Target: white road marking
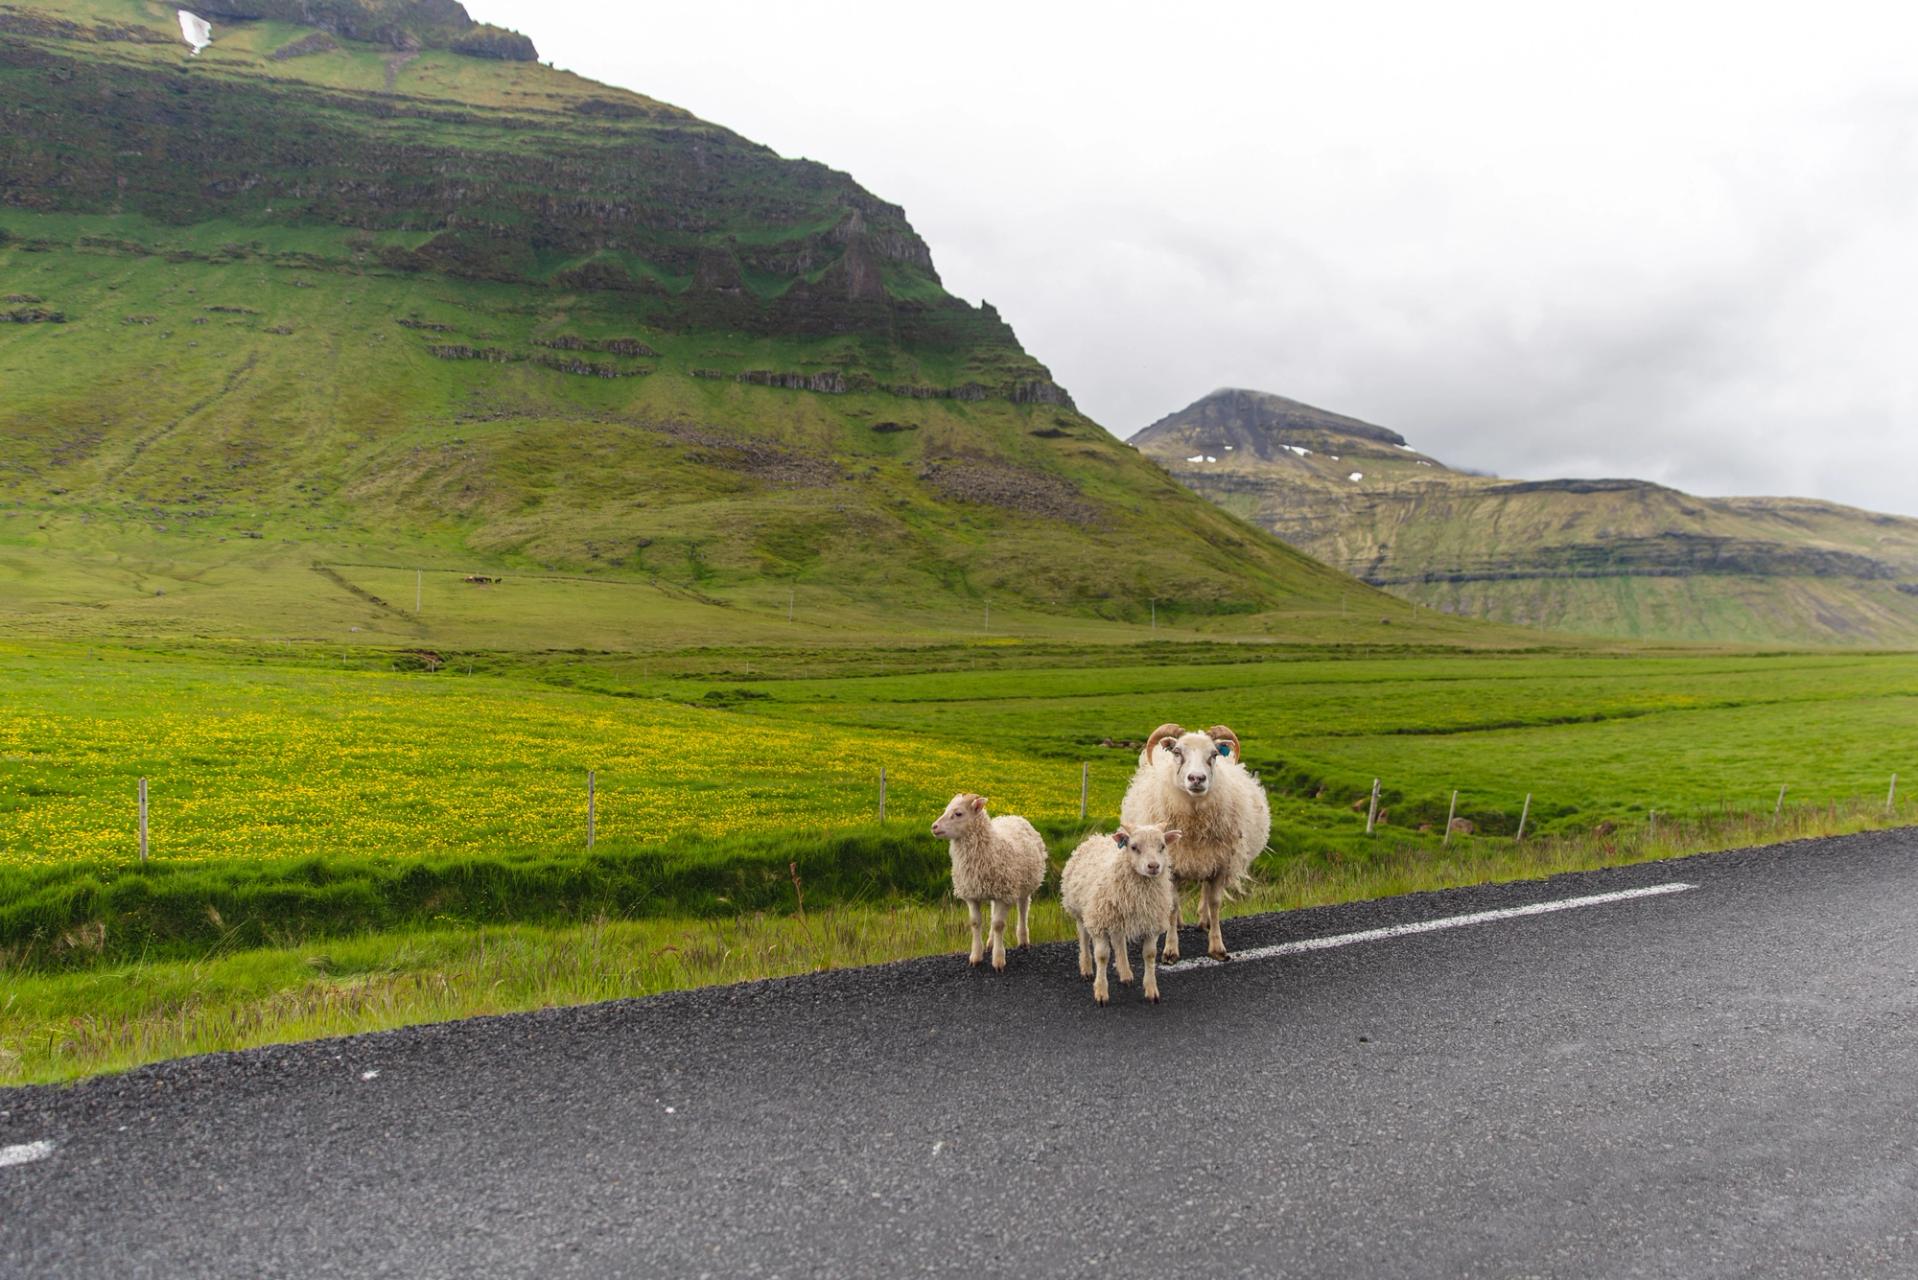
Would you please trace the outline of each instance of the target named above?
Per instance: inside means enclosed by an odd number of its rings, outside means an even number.
[[[45,1158],[51,1155],[55,1149],[55,1144],[50,1140],[40,1140],[29,1143],[0,1147],[0,1168],[31,1163]]]
[[[1456,916],[1271,945],[1232,953],[1231,964],[1487,923],[1500,920],[1553,913],[1572,909],[1677,893],[1696,888],[1695,883],[1671,882],[1659,885]],[[1223,963],[1208,957],[1197,957],[1161,967],[1162,973],[1219,966]]]

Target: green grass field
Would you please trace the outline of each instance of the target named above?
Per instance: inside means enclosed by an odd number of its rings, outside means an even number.
[[[1081,762],[1090,764],[1090,812],[1115,812],[1136,752],[1099,743],[1141,739],[1159,720],[1232,724],[1276,796],[1280,854],[1350,836],[1350,802],[1380,776],[1395,828],[1442,822],[1451,790],[1485,833],[1512,834],[1524,794],[1534,795],[1531,830],[1544,835],[1619,821],[1768,806],[1781,784],[1801,803],[1860,797],[1898,770],[1918,778],[1918,660],[1907,656],[1455,654],[1345,658],[1215,645],[1206,664],[1159,665],[1140,647],[1027,655],[1024,646],[979,644],[946,650],[947,670],[915,671],[911,652],[892,652],[903,673],[806,676],[800,654],[742,653],[743,674],[727,677],[724,652],[541,659],[492,652],[427,673],[394,672],[389,654],[273,660],[261,653],[15,644],[0,649],[8,712],[0,734],[0,864],[44,866],[127,858],[136,779],[150,778],[155,858],[264,860],[338,855],[396,857],[570,848],[584,841],[586,772],[596,772],[598,838],[618,846],[842,829],[874,818],[879,769],[887,770],[891,815],[915,827],[958,789],[988,793],[999,807],[1049,821],[1077,817]],[[867,670],[888,661],[884,652],[852,650],[838,660]]]
[[[976,790],[1039,821],[1060,861],[1089,823],[1111,822],[1136,754],[1103,739],[1136,740],[1162,719],[1233,724],[1273,794],[1274,840],[1240,909],[1283,907],[1470,882],[1901,820],[1883,801],[1893,772],[1918,779],[1918,656],[1375,651],[1218,643],[1173,635],[1162,642],[976,641],[927,646],[681,648],[604,654],[477,650],[433,673],[396,670],[393,650],[11,641],[0,647],[0,1078],[55,1078],[192,1050],[920,953],[953,945],[943,846],[924,827],[953,791]],[[134,797],[140,776],[151,784],[151,864],[138,865]],[[1441,827],[1453,787],[1479,832],[1441,848]],[[1380,776],[1388,816],[1372,837],[1353,808]],[[700,942],[731,930],[758,941],[693,962]],[[585,847],[585,773],[597,776],[597,844]],[[1089,822],[1078,819],[1080,764],[1090,765]],[[836,930],[822,940],[798,914],[801,903]],[[877,822],[877,774],[887,769],[888,822]],[[1514,840],[1525,794],[1534,796],[1527,841]]]

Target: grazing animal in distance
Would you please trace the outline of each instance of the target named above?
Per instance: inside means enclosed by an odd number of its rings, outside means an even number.
[[[1016,910],[1016,944],[1023,947],[1030,942],[1029,917],[1031,898],[1043,883],[1048,864],[1045,842],[1029,821],[1016,815],[987,816],[985,796],[961,792],[931,826],[932,835],[949,840],[954,894],[967,904],[971,930],[970,964],[982,962],[981,903],[990,903],[992,968],[1005,969],[1005,926],[1008,910]]]

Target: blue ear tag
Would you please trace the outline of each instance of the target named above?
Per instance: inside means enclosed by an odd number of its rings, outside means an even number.
[[[1231,744],[1226,742],[1222,742],[1218,744],[1218,748],[1221,754],[1229,757],[1231,753]]]
[[[1117,832],[1114,835],[1115,844],[1122,849],[1128,846],[1128,836],[1123,832]]]

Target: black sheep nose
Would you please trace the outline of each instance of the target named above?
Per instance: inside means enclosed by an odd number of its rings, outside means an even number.
[[[1206,775],[1202,773],[1191,773],[1186,776],[1189,784],[1198,784],[1205,781]]]

